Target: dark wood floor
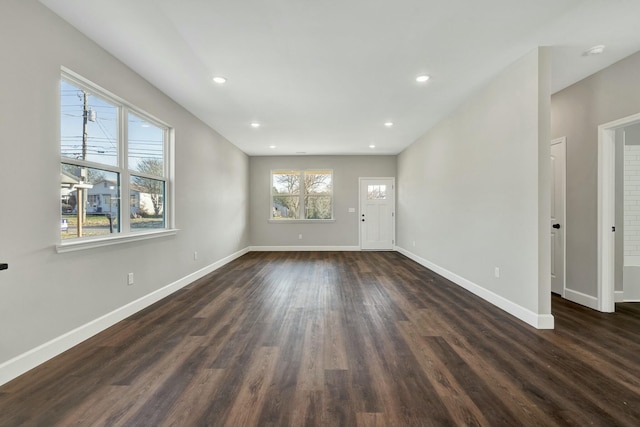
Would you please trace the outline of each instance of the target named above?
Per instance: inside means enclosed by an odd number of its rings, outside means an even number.
[[[602,314],[554,297],[555,331],[537,331],[395,252],[250,253],[0,388],[0,426],[306,426],[471,426],[640,425],[640,304],[618,304],[616,314]]]

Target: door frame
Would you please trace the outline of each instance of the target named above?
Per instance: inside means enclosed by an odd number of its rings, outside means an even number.
[[[357,218],[358,226],[359,246],[361,251],[367,249],[362,249],[362,226],[360,223],[362,212],[362,180],[377,180],[388,179],[392,180],[393,190],[394,195],[392,209],[393,214],[392,217],[392,250],[396,250],[396,194],[397,196],[396,188],[396,184],[395,177],[358,177],[358,214]]]
[[[563,258],[562,290],[560,295],[565,299],[566,289],[566,249],[567,245],[566,234],[566,217],[567,219],[566,210],[566,164],[567,166],[566,157],[567,150],[566,141],[566,135],[552,140],[550,145],[562,144],[562,149],[564,153],[563,159],[564,161],[563,170],[564,172],[560,178],[561,184],[563,191],[564,205],[563,216],[560,220],[562,225],[560,229],[561,237],[563,244]]]
[[[597,248],[598,274],[597,281],[598,293],[597,310],[604,312],[615,312],[615,232],[611,231],[615,224],[615,131],[624,127],[640,123],[640,113],[627,117],[606,123],[598,126],[598,225]]]

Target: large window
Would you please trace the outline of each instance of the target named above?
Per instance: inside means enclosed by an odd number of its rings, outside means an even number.
[[[333,175],[331,170],[273,170],[271,174],[271,219],[276,220],[333,220]]]
[[[65,240],[99,236],[124,235],[138,231],[167,228],[168,223],[167,194],[169,179],[169,167],[168,148],[170,132],[169,127],[113,95],[96,87],[71,73],[63,72],[60,89],[61,221],[61,239]]]

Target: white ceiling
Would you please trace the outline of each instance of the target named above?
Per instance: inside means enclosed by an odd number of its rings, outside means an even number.
[[[563,88],[631,54],[640,50],[640,0],[203,0],[40,0],[42,3],[114,55],[249,155],[334,154],[397,154],[432,127],[503,68],[538,46],[553,46],[553,92]],[[582,52],[599,43],[607,46],[603,55],[585,56]],[[423,85],[415,81],[416,75],[427,73],[433,78]],[[223,86],[211,81],[216,74],[229,79]],[[249,126],[254,120],[262,125],[256,129]],[[390,129],[384,126],[386,120],[395,123]]]

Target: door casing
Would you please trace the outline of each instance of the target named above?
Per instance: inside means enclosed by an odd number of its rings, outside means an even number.
[[[604,312],[615,312],[615,233],[613,229],[615,225],[615,133],[617,129],[640,123],[640,113],[600,125],[598,129],[598,234],[597,254],[598,272],[597,285],[598,289],[597,302],[597,310]]]
[[[556,189],[552,189],[552,196],[554,196],[556,190],[560,190],[561,194],[562,209],[558,212],[556,220],[561,227],[555,232],[561,242],[561,264],[559,269],[551,269],[559,272],[560,288],[554,289],[552,277],[552,291],[557,293],[565,298],[566,274],[566,137],[561,137],[551,141],[552,148],[554,146],[560,150],[560,158],[553,160],[562,162],[561,169],[562,173],[558,176],[555,176],[555,181],[558,185]],[[552,259],[552,267],[556,264],[555,259]],[[555,253],[552,247],[551,254]],[[551,241],[553,245],[554,241],[552,237]]]

